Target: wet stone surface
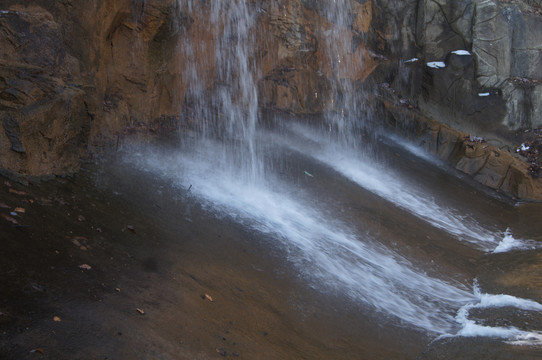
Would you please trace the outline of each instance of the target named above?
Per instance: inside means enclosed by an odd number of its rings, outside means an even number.
[[[1,359],[150,359],[214,359],[218,358],[277,359],[534,359],[540,354],[540,348],[512,346],[498,340],[483,338],[446,338],[433,341],[436,337],[366,308],[337,291],[324,292],[308,285],[290,263],[284,251],[274,246],[272,236],[250,231],[230,218],[210,216],[197,199],[161,180],[118,164],[90,166],[76,176],[25,185],[3,177],[0,185],[0,213],[11,214],[17,207],[26,210],[11,216],[17,223],[0,218],[0,355]],[[440,270],[454,272],[467,266],[457,278],[480,275],[482,285],[489,289],[504,289],[501,275],[512,274],[519,267],[537,266],[537,257],[527,258],[517,254],[486,256],[458,246],[451,247],[456,254],[447,253],[434,241],[435,235],[414,222],[428,238],[415,238],[405,252],[417,254],[422,265],[432,253],[445,259]],[[513,326],[529,320],[529,328],[540,328],[540,315],[502,309]],[[489,324],[503,325],[500,312],[473,312],[473,318],[481,318]],[[401,231],[402,223],[396,219],[374,220],[372,226],[391,226],[383,234]],[[307,187],[319,188],[311,178],[300,175]],[[341,190],[342,185],[329,182],[323,188]],[[323,169],[311,168],[311,174],[322,176]],[[534,292],[524,291],[511,294],[530,297]],[[360,208],[359,213],[376,211]],[[508,218],[508,210],[498,209]],[[387,239],[392,246],[395,239]]]

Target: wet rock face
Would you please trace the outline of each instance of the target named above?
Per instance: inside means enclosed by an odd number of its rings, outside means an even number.
[[[191,26],[191,19],[176,11],[176,0],[139,1],[111,0],[96,2],[10,1],[3,1],[0,11],[0,117],[0,167],[20,173],[35,175],[72,172],[78,168],[78,160],[90,149],[94,151],[110,147],[127,129],[141,127],[150,123],[160,125],[160,121],[179,114],[183,96],[175,90],[182,89],[176,51],[177,35],[185,32]]]
[[[317,115],[349,106],[341,98],[341,91],[355,92],[363,84],[388,82],[411,107],[458,130],[500,141],[510,141],[517,131],[542,126],[542,4],[537,0],[405,0],[344,0],[334,12],[332,3],[308,0],[249,1],[255,11],[254,43],[246,57],[254,70],[254,85],[258,90],[258,106],[297,115]],[[11,171],[35,175],[70,172],[77,169],[79,159],[88,151],[109,151],[127,134],[176,128],[182,116],[190,112],[190,80],[197,75],[201,93],[212,94],[219,91],[216,51],[224,27],[219,24],[209,26],[213,3],[206,1],[181,2],[174,0],[120,0],[88,1],[4,0],[0,11],[0,166]],[[505,175],[488,174],[483,183],[505,183]],[[456,145],[441,143],[438,152],[452,152]],[[445,66],[433,68],[425,65],[432,61],[442,62]],[[459,167],[469,172],[466,159]],[[415,57],[422,60],[410,63],[404,61]],[[469,54],[457,54],[454,50],[466,50]]]
[[[0,127],[0,161],[3,168],[16,172],[37,175],[69,172],[76,168],[79,160],[86,148],[90,118],[85,105],[85,92],[67,83],[79,75],[79,62],[67,52],[63,44],[60,26],[54,22],[48,12],[39,8],[31,8],[24,11],[20,10],[6,11],[0,13],[0,46],[3,50],[0,60]]]
[[[410,75],[395,79],[394,86],[416,100],[420,107],[429,114],[464,131],[474,132],[484,136],[510,140],[516,131],[541,126],[538,115],[542,101],[540,97],[540,77],[542,73],[542,48],[539,40],[542,36],[542,8],[539,1],[481,0],[461,0],[457,1],[431,0],[418,0],[412,8],[390,6],[391,1],[378,2],[378,6],[389,20],[401,13],[408,19],[398,32],[405,34],[389,55],[399,62],[416,56],[422,60],[416,65],[411,64],[405,68]],[[470,63],[465,63],[462,69],[457,69],[457,58],[452,52],[457,50],[465,50],[471,53],[467,57]],[[426,63],[434,61],[443,62],[445,66],[438,69],[427,68]],[[479,95],[488,93],[494,96],[488,98]],[[491,110],[497,105],[498,111]],[[491,119],[489,126],[487,118]]]

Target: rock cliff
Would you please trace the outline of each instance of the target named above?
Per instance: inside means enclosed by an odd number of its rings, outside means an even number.
[[[414,134],[426,144],[440,144],[426,147],[485,184],[521,198],[542,200],[540,180],[534,179],[528,164],[515,156],[512,144],[534,139],[534,129],[542,126],[542,47],[538,41],[542,36],[542,3],[537,0],[405,0],[342,0],[333,5],[311,0],[270,0],[260,2],[248,1],[257,14],[252,25],[254,44],[247,55],[257,89],[260,107],[297,115],[319,115],[356,106],[366,98],[355,96],[347,102],[345,93],[368,93],[378,121],[412,133],[414,118],[417,125]],[[0,8],[0,82],[0,168],[29,175],[59,174],[75,171],[81,158],[90,153],[114,148],[124,136],[135,133],[145,135],[178,128],[190,112],[194,77],[198,78],[198,91],[211,93],[218,88],[217,55],[225,25],[217,20],[211,27],[212,2],[192,0],[106,0],[97,2],[28,0],[4,0]],[[503,146],[511,146],[511,152],[497,160],[484,155],[482,165],[466,165],[472,150],[464,140],[467,135],[486,139],[487,143],[501,152]],[[494,168],[489,166],[506,158],[511,160]],[[445,136],[448,130],[459,141],[454,142]],[[509,175],[517,168],[517,175]]]

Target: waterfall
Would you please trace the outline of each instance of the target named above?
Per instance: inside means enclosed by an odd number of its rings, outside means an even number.
[[[350,0],[337,0],[317,3],[315,10],[325,15],[328,26],[319,30],[325,41],[319,45],[325,59],[320,71],[328,74],[332,89],[325,127],[316,133],[304,126],[284,126],[283,133],[271,131],[259,125],[258,79],[262,76],[251,53],[255,46],[259,5],[249,1],[239,0],[230,1],[212,0],[208,2],[192,1],[178,3],[192,17],[207,20],[201,27],[208,26],[205,39],[198,41],[183,39],[179,45],[190,60],[183,73],[187,86],[185,121],[192,123],[191,133],[182,134],[180,150],[174,153],[155,150],[130,154],[132,163],[164,178],[180,189],[192,188],[191,193],[213,216],[227,216],[250,230],[274,239],[270,245],[281,249],[289,261],[309,284],[323,292],[343,293],[366,309],[373,309],[385,317],[391,317],[408,326],[438,335],[457,334],[462,326],[471,326],[466,309],[474,308],[481,295],[475,292],[472,285],[459,282],[454,276],[433,270],[430,275],[397,250],[380,243],[378,236],[364,229],[364,219],[342,219],[340,211],[330,212],[331,204],[320,200],[318,190],[300,186],[307,178],[350,185],[356,183],[361,194],[371,193],[381,198],[383,211],[391,213],[397,208],[424,221],[430,226],[478,250],[490,252],[496,248],[503,234],[484,226],[457,209],[451,209],[432,200],[429,188],[421,191],[404,183],[398,175],[364,157],[360,148],[365,109],[355,81],[348,78],[362,60],[352,55],[353,37],[344,33],[353,25]],[[297,168],[289,163],[301,161],[306,168]],[[314,173],[313,168],[322,170],[320,174]]]
[[[250,51],[254,46],[254,38],[255,8],[246,1],[216,1],[211,1],[208,19],[213,39],[192,43],[186,40],[181,44],[187,53],[193,55],[192,62],[184,73],[188,81],[188,96],[190,100],[191,116],[204,140],[219,140],[223,148],[215,155],[222,157],[222,165],[238,174],[242,174],[249,183],[255,181],[263,176],[263,167],[255,139],[258,120],[258,98],[255,78],[257,70],[249,57]],[[211,62],[210,66],[214,67],[213,82],[214,88],[209,88],[206,83],[208,80],[198,72],[200,61]],[[188,1],[188,10],[193,12],[204,11],[200,2]]]

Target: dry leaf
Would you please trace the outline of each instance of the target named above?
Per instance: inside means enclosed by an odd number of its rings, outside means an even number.
[[[79,268],[86,270],[90,270],[93,268],[90,265],[86,264],[81,264],[83,265],[79,265]]]
[[[5,220],[17,225],[18,224],[17,220],[16,220],[12,217],[4,213],[3,213],[1,214],[0,215],[1,217],[5,219]]]
[[[205,294],[205,298],[211,302],[213,302],[213,298],[208,294]]]
[[[133,226],[129,225],[127,225],[126,228],[130,231],[135,234],[136,232],[135,228]]]
[[[54,316],[53,319],[55,322],[61,322],[62,321],[60,317],[56,316]]]
[[[34,201],[33,199],[29,199],[28,201],[31,205],[32,203],[33,205]]]
[[[2,208],[7,209],[11,207],[9,206],[8,205],[4,203],[0,203],[0,208]]]
[[[10,187],[9,192],[17,195],[27,195],[26,192],[22,191],[18,191],[14,189],[11,188]]]
[[[39,353],[43,355],[44,355],[44,350],[41,348],[36,348],[36,349],[29,351],[32,353],[38,352]]]
[[[10,181],[5,181],[4,184],[9,187],[13,186],[8,182]]]
[[[136,310],[139,314],[144,315],[145,314],[144,310],[140,309],[141,308],[136,308]]]
[[[117,292],[120,292],[121,291],[120,288],[116,287],[118,288],[115,288],[116,293]]]
[[[16,207],[14,210],[14,212],[19,213],[24,213],[27,211],[24,208],[20,207]]]
[[[76,239],[74,239],[76,238],[72,239],[72,243],[78,247],[82,246],[80,242]]]

